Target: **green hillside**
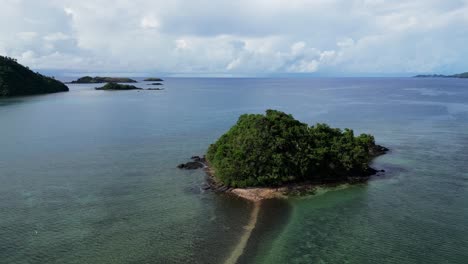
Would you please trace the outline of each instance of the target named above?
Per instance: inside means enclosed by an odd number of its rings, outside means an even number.
[[[52,93],[69,91],[68,87],[59,81],[32,71],[28,68],[18,63],[15,59],[7,57],[0,56],[0,97],[15,96],[19,96]]]

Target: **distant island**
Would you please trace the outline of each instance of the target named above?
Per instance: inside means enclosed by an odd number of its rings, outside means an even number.
[[[96,87],[95,90],[164,90],[161,88],[151,88],[145,89],[137,87],[133,85],[127,85],[115,83],[107,83],[107,84],[101,87]]]
[[[164,90],[164,88],[148,88],[145,90]]]
[[[276,110],[267,110],[265,115],[259,114],[247,114],[241,115],[237,123],[232,128],[209,147],[206,157],[192,157],[192,161],[177,167],[185,169],[193,169],[204,167],[209,175],[209,188],[216,190],[228,191],[251,200],[257,200],[275,197],[294,192],[308,191],[321,184],[353,183],[367,181],[370,176],[380,172],[369,165],[373,158],[386,153],[388,149],[376,144],[373,136],[366,134],[355,136],[353,130],[332,128],[325,124],[318,124],[310,126],[295,119],[290,115]]]
[[[141,90],[143,89],[132,85],[126,85],[115,83],[107,83],[107,84],[101,87],[96,87],[95,90]]]
[[[163,79],[159,78],[148,78],[143,80],[146,81],[158,82],[165,81]]]
[[[148,83],[150,84],[146,84],[149,85],[164,85],[161,83]]]
[[[138,82],[134,80],[129,78],[119,77],[101,77],[97,76],[95,77],[85,76],[71,82],[73,84],[80,84],[99,83],[136,83]]]
[[[417,75],[413,77],[418,78],[468,78],[468,72],[463,72],[465,73],[462,73],[450,75],[433,74],[427,75]]]
[[[0,97],[19,96],[42,94],[61,92],[65,92],[70,91],[66,85],[59,81],[32,71],[28,68],[18,63],[17,60],[9,57],[0,56]]]

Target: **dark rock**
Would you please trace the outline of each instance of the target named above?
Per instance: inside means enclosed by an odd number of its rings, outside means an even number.
[[[203,157],[197,156],[192,156],[191,158],[192,160],[197,162],[206,163],[206,159],[204,155]]]
[[[165,90],[162,88],[147,88],[149,89],[145,89],[148,90]]]
[[[190,162],[188,162],[184,164],[179,164],[177,167],[181,169],[185,169],[190,170],[199,169],[204,167],[204,164],[200,162],[194,161]]]
[[[373,168],[369,167],[368,167],[366,171],[365,172],[365,176],[368,176],[376,174],[376,173],[379,171]]]
[[[358,183],[362,183],[366,182],[369,178],[370,177],[348,177],[348,183],[353,184]]]
[[[222,186],[216,189],[218,190],[215,191],[221,192],[225,192],[230,188],[226,186]]]
[[[369,150],[370,154],[375,157],[382,155],[389,151],[389,149],[380,145],[373,145]]]
[[[179,164],[177,167],[181,169],[190,169],[188,170],[204,168],[206,165],[206,160],[204,155],[203,157],[197,156],[193,156],[190,158],[192,161],[182,164]]]
[[[203,166],[205,165],[199,162],[189,162],[185,164],[185,169],[197,169],[205,167]]]

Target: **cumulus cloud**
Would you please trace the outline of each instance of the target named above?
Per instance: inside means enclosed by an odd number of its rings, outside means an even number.
[[[102,0],[98,1],[46,0],[42,1],[24,0],[3,0],[0,12],[0,53],[17,58],[22,62],[35,69],[59,69],[75,71],[127,71],[140,72],[157,71],[171,73],[218,73],[238,75],[252,74],[301,73],[355,74],[378,73],[454,72],[465,71],[468,67],[466,45],[468,38],[468,0],[416,0],[412,1],[356,0],[254,0],[220,1],[206,0],[194,1]]]

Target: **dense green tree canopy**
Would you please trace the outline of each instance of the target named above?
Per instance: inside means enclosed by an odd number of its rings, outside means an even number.
[[[38,73],[36,73],[18,63],[15,59],[7,57],[0,56],[0,97],[5,96],[15,96],[39,94],[60,92],[69,90],[67,86],[60,82],[52,78],[44,76]]]
[[[256,114],[245,114],[241,116],[236,124],[208,148],[207,158],[215,172],[215,176],[226,185],[236,187],[280,185],[291,182],[304,181],[338,181],[354,175],[367,175],[371,170],[368,164],[373,157],[372,150],[375,146],[374,137],[366,134],[355,136],[352,130],[332,128],[325,124],[318,124],[311,126],[294,119],[292,116],[276,110],[267,110],[266,115]]]

